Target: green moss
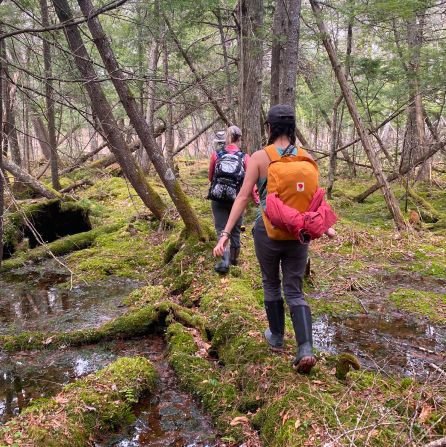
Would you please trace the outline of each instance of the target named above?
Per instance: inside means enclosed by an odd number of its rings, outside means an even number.
[[[336,377],[340,380],[345,380],[351,368],[358,370],[360,369],[360,364],[356,356],[352,354],[347,353],[343,353],[338,356],[336,363]]]
[[[150,222],[143,220],[138,220],[125,226],[121,225],[118,230],[108,234],[103,234],[97,237],[94,244],[89,248],[76,253],[72,253],[66,260],[71,269],[86,279],[98,279],[112,275],[141,279],[146,278],[148,272],[161,268],[163,256],[163,243],[164,233],[154,233],[150,226]]]
[[[403,309],[409,313],[419,316],[424,316],[429,318],[433,322],[441,324],[446,324],[446,313],[440,310],[446,308],[446,294],[424,291],[400,288],[389,295],[390,302],[400,309]]]
[[[242,440],[242,432],[240,427],[231,427],[229,423],[234,416],[238,414],[234,409],[234,403],[236,400],[237,392],[234,386],[224,382],[215,366],[207,360],[198,356],[197,353],[199,349],[191,335],[185,327],[177,323],[169,326],[166,335],[169,352],[169,361],[178,376],[183,387],[198,397],[203,404],[205,409],[210,413],[216,422],[217,426],[223,434],[230,437],[235,440]]]
[[[133,407],[146,392],[153,392],[157,381],[157,372],[147,359],[140,357],[126,358],[124,356],[97,373],[88,376],[64,387],[61,393],[50,399],[40,400],[23,411],[21,415],[0,428],[0,438],[6,445],[11,445],[10,439],[16,440],[18,446],[32,445],[38,447],[54,446],[63,447],[83,447],[91,442],[93,436],[103,436],[105,432],[113,431],[120,427],[131,423],[134,419]]]

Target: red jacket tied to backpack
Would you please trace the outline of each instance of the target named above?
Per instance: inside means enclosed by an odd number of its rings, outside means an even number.
[[[302,213],[295,209],[288,206],[279,198],[277,193],[271,193],[266,196],[266,208],[265,213],[273,226],[284,230],[291,234],[301,242],[307,242],[308,238],[313,239],[321,237],[330,227],[336,223],[337,219],[336,215],[328,203],[324,200],[325,190],[318,188],[314,195],[307,211]]]

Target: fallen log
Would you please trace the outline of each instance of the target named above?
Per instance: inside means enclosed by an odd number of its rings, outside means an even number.
[[[23,170],[17,165],[4,157],[3,161],[3,165],[4,169],[11,173],[15,179],[21,182],[26,185],[34,191],[40,195],[46,198],[51,199],[59,198],[60,194],[56,191],[44,185],[29,174]]]
[[[60,190],[60,193],[67,193],[72,191],[82,186],[89,185],[87,186],[92,186],[93,184],[93,182],[89,179],[83,179],[78,181]]]
[[[416,159],[412,165],[404,167],[400,172],[395,172],[391,174],[387,177],[387,182],[392,182],[396,180],[413,169],[418,166],[441,150],[446,146],[446,141],[440,141],[442,142],[435,143],[431,145],[429,150],[423,155]],[[379,181],[365,191],[354,198],[355,201],[359,203],[363,202],[367,197],[376,191],[380,189],[381,185]]]

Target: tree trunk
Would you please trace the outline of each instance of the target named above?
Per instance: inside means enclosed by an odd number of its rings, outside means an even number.
[[[135,130],[148,154],[150,159],[168,192],[173,202],[185,224],[187,234],[205,237],[197,216],[196,215],[172,170],[166,162],[144,117],[139,111],[136,102],[124,80],[125,76],[118,64],[98,18],[96,17],[92,18],[94,11],[93,5],[90,0],[78,0],[79,5],[84,15],[88,19],[87,23],[103,62],[110,75],[114,86]],[[62,1],[66,3],[66,0],[54,0],[58,2]]]
[[[144,203],[158,219],[162,219],[165,214],[166,208],[160,197],[156,192],[149,184],[145,178],[140,168],[129,154],[128,148],[114,116],[110,105],[99,83],[95,82],[97,76],[92,62],[83,42],[77,25],[72,24],[73,20],[72,13],[66,0],[53,0],[54,5],[60,22],[65,24],[64,31],[78,69],[85,80],[85,87],[89,96],[93,112],[98,118],[101,125],[101,129],[104,133],[109,143],[109,148],[113,153],[122,168],[124,174],[128,179]]]
[[[40,147],[43,155],[46,160],[50,160],[51,154],[51,150],[50,148],[48,132],[42,120],[38,115],[32,118],[33,127]]]
[[[331,139],[330,150],[329,165],[327,183],[327,195],[328,199],[332,200],[332,192],[335,180],[337,163],[337,157],[336,150],[338,146],[339,137],[338,128],[338,108],[342,99],[341,95],[335,102],[333,106],[333,111],[331,123]]]
[[[165,135],[165,149],[167,162],[171,169],[174,171],[173,157],[175,141],[174,140],[173,117],[173,108],[172,101],[168,101],[167,106],[166,128]],[[163,69],[164,75],[165,87],[170,94],[172,91],[171,84],[169,80],[169,56],[167,44],[166,39],[164,39],[163,48]]]
[[[55,190],[60,190],[60,186],[58,170],[57,140],[56,136],[55,117],[53,92],[52,69],[51,47],[48,40],[44,36],[43,41],[43,54],[45,74],[45,94],[48,130],[48,141],[50,148],[50,160],[52,185]],[[47,0],[40,0],[40,4],[43,27],[49,27],[49,20]]]
[[[251,153],[262,148],[261,129],[262,70],[263,62],[263,36],[262,32],[264,11],[263,0],[240,0],[238,4],[239,26],[239,84],[240,114],[239,121],[241,125],[245,147],[246,150]]]
[[[5,145],[7,142],[11,158],[15,164],[21,166],[22,162],[18,138],[16,125],[15,108],[13,103],[13,99],[10,88],[6,80],[9,76],[7,66],[4,64],[3,71],[5,78],[3,85],[4,104],[5,112],[5,121],[3,127],[6,140]],[[4,45],[4,40],[2,44]]]
[[[426,145],[423,107],[419,84],[421,51],[425,18],[425,9],[412,14],[412,19],[408,20],[406,25],[407,31],[407,42],[409,53],[409,60],[407,64],[402,59],[402,64],[406,71],[409,90],[409,100],[410,104],[407,110],[407,115],[406,128],[403,146],[403,152],[401,162],[401,170],[412,163],[413,159],[423,155],[423,151]],[[427,159],[420,169],[419,178],[422,180],[431,181],[431,163]],[[395,38],[398,39],[397,31],[395,31]]]
[[[299,45],[300,21],[301,0],[278,0],[279,3],[283,2],[286,8],[285,12],[286,34],[286,39],[282,47],[283,53],[280,76],[280,103],[288,104],[295,108],[296,92],[295,94],[298,61]]]
[[[396,225],[399,230],[405,229],[406,227],[399,205],[392,192],[382,169],[380,161],[371,144],[368,133],[363,124],[349,86],[345,75],[341,68],[341,65],[338,59],[331,39],[327,28],[321,16],[321,8],[316,0],[309,0],[316,18],[317,24],[322,36],[322,40],[332,65],[351,116],[357,130],[366,153],[373,168],[374,173],[378,181],[382,186],[383,194],[388,208],[392,215]]]
[[[11,161],[3,157],[3,168],[12,174],[16,180],[29,187],[40,195],[46,198],[51,199],[59,197],[56,191],[49,189],[25,171],[20,167]]]
[[[221,13],[220,9],[217,9],[214,13],[217,19],[220,36],[220,40],[222,48],[223,54],[224,64],[226,75],[226,90],[228,111],[231,122],[235,122],[235,111],[233,97],[232,86],[232,82],[230,70],[229,61],[224,31],[222,22]]]
[[[2,40],[0,44],[0,267],[2,262],[3,256],[3,237],[4,195],[4,187],[3,164],[3,77],[4,73],[3,72],[4,48],[3,44],[4,40]],[[2,26],[0,22],[0,36],[2,36],[3,32]],[[3,2],[0,0],[0,4]]]
[[[271,107],[280,103],[280,79],[281,65],[283,61],[283,42],[286,38],[285,21],[285,17],[286,13],[285,4],[288,0],[276,0],[273,21],[272,43],[271,54],[270,97],[270,105]]]

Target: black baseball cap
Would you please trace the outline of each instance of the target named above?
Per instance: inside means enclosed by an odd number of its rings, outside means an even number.
[[[270,108],[266,118],[266,123],[274,124],[279,123],[289,123],[291,124],[295,122],[295,112],[293,108],[289,105],[285,104],[279,104]]]

